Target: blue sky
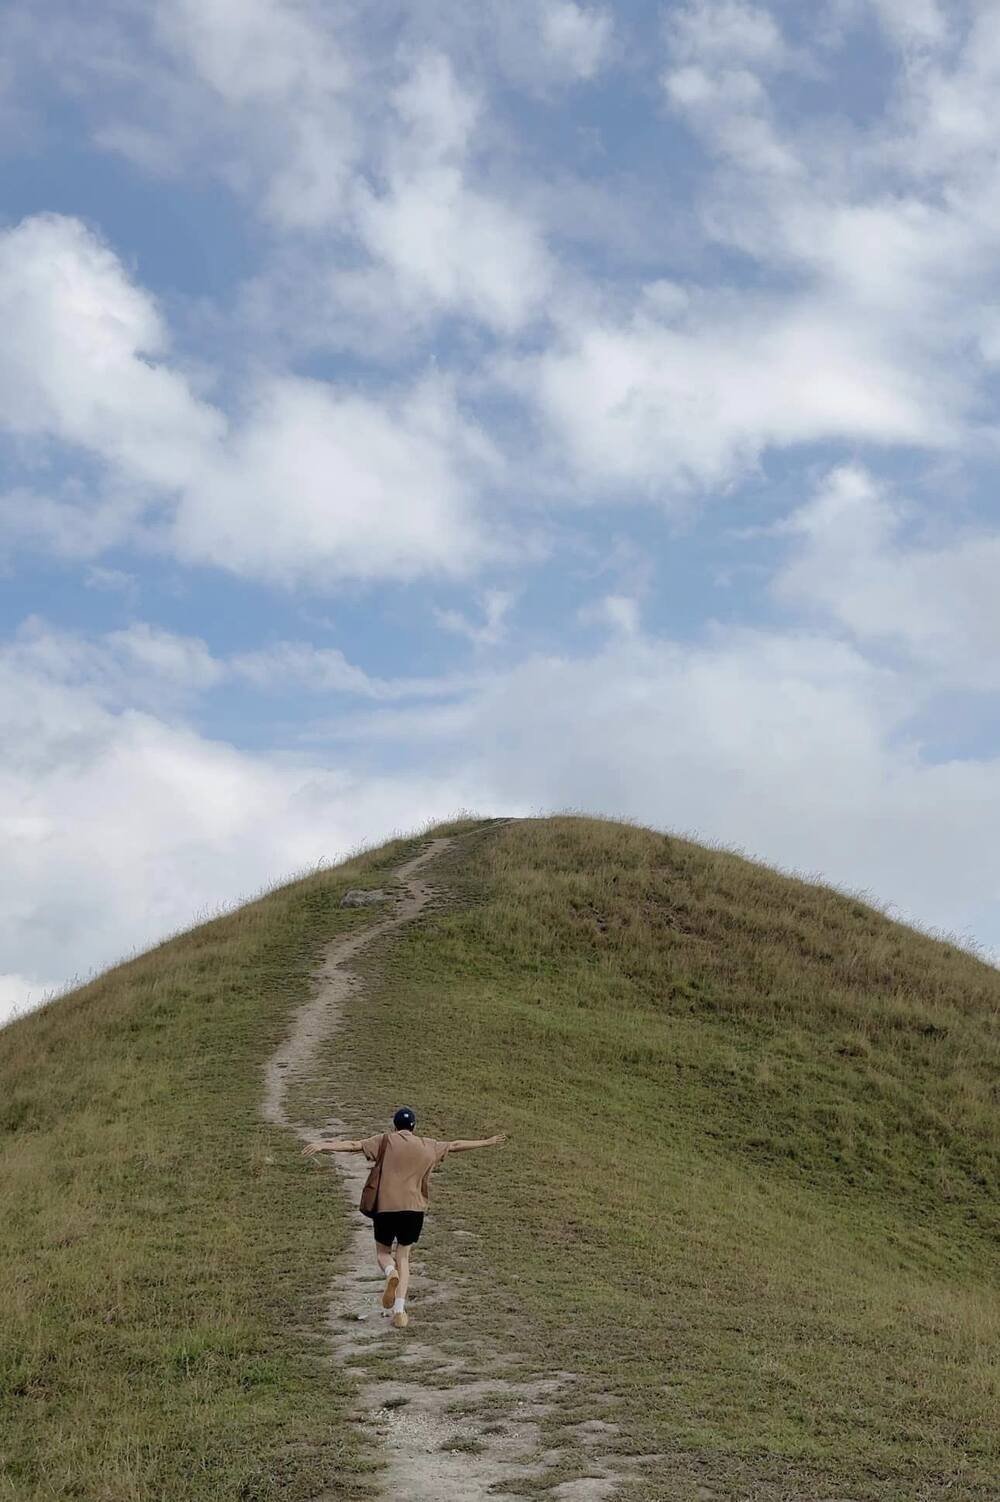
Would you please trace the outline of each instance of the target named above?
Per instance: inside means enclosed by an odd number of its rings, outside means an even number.
[[[988,5],[914,0],[822,0],[814,6],[721,0],[605,5],[548,0],[331,6],[306,0],[117,0],[80,10],[54,1],[2,20],[0,283],[0,597],[2,1016],[282,876],[459,808],[511,815],[574,807],[692,833],[870,894],[923,925],[1000,946],[1000,758],[996,391],[1000,358],[1000,44]]]

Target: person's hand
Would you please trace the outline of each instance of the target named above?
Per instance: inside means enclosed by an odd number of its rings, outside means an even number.
[[[506,1141],[507,1133],[497,1133],[490,1140],[490,1145],[500,1145]]]
[[[303,1155],[311,1156],[324,1151],[326,1146],[325,1142],[320,1141],[318,1142],[312,1142],[306,1145],[302,1150]]]

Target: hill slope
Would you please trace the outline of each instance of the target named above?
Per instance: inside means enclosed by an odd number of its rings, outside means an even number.
[[[293,1089],[297,1119],[321,1122],[335,1110],[358,1132],[380,1125],[400,1098],[416,1105],[425,1131],[446,1136],[509,1131],[508,1147],[488,1160],[457,1160],[442,1173],[426,1243],[429,1270],[464,1291],[445,1309],[413,1307],[442,1343],[484,1338],[518,1352],[526,1373],[577,1372],[574,1405],[548,1422],[553,1435],[611,1401],[622,1447],[653,1455],[630,1496],[689,1497],[696,1480],[721,1496],[901,1498],[997,1496],[1000,975],[963,952],[893,924],[864,904],[718,852],[611,821],[563,818],[466,825],[435,875],[448,901],[358,961],[366,982],[315,1075]],[[14,1332],[0,1352],[0,1498],[297,1498],[371,1496],[373,1458],[348,1422],[349,1376],[318,1361],[309,1337],[346,1233],[338,1196],[319,1192],[291,1140],[259,1120],[260,1065],[279,1040],[325,941],[372,918],[338,906],[346,885],[377,884],[422,842],[415,836],[293,885],[163,946],[0,1033],[1,1298]],[[484,1235],[475,1260],[450,1233],[460,1221]],[[555,1464],[531,1488],[542,1493],[565,1476]]]

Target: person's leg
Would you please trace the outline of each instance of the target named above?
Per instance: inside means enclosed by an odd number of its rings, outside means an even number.
[[[404,1307],[410,1279],[410,1245],[397,1244],[395,1252],[398,1280],[392,1305],[392,1323],[395,1328],[405,1328],[408,1322],[408,1316]]]
[[[399,1275],[399,1281],[395,1296],[397,1301],[405,1301],[408,1290],[410,1278],[410,1245],[397,1245],[395,1253],[396,1265]]]
[[[397,1232],[396,1261],[399,1274],[399,1281],[393,1306],[393,1325],[398,1328],[407,1326],[408,1318],[405,1308],[405,1302],[410,1280],[410,1249],[420,1238],[424,1217],[423,1212],[406,1211],[400,1213],[397,1223]]]
[[[380,1271],[384,1274],[394,1267],[392,1247],[395,1237],[395,1227],[391,1216],[376,1211],[372,1221],[372,1225],[376,1249],[376,1256]]]
[[[389,1310],[393,1308],[398,1288],[399,1279],[398,1256],[393,1256],[384,1267],[385,1282],[381,1298],[383,1310]]]
[[[399,1282],[399,1273],[392,1252],[392,1245],[395,1240],[395,1226],[392,1215],[376,1214],[372,1221],[372,1228],[375,1234],[375,1256],[378,1260],[378,1266],[386,1282],[381,1293],[381,1307],[388,1311],[395,1304],[396,1292]]]
[[[388,1310],[393,1307],[398,1283],[398,1272],[392,1249],[392,1225],[381,1217],[376,1216],[373,1226],[375,1237],[376,1255],[379,1268],[384,1278],[384,1286],[381,1299],[383,1309]]]

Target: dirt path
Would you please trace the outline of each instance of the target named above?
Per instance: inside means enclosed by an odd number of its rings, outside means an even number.
[[[428,1344],[413,1321],[407,1331],[396,1331],[381,1313],[378,1297],[383,1286],[375,1262],[370,1223],[354,1209],[352,1234],[343,1269],[331,1288],[326,1322],[332,1354],[338,1362],[386,1353],[389,1341],[400,1376],[384,1381],[363,1381],[358,1392],[359,1415],[369,1423],[387,1461],[381,1492],[386,1498],[406,1497],[411,1502],[518,1502],[502,1484],[540,1477],[560,1463],[563,1450],[544,1450],[540,1426],[558,1396],[572,1391],[573,1373],[559,1373],[530,1382],[503,1375],[522,1366],[516,1352],[491,1350],[485,1337],[473,1354],[451,1355]],[[318,1046],[336,1032],[345,1003],[362,982],[347,966],[366,945],[417,917],[434,894],[430,880],[417,876],[453,843],[453,838],[438,838],[392,874],[406,889],[385,918],[330,946],[318,974],[316,994],[295,1013],[290,1034],[266,1064],[262,1112],[268,1121],[293,1131],[305,1142],[324,1135],[360,1135],[378,1129],[380,1123],[352,1124],[331,1117],[320,1126],[290,1120],[286,1111],[287,1080],[313,1074]],[[557,1502],[599,1502],[613,1497],[624,1478],[621,1457],[599,1456],[600,1444],[613,1438],[617,1426],[595,1417],[570,1437],[589,1457],[583,1473],[557,1482],[543,1494]],[[358,1155],[337,1155],[332,1159],[355,1206],[369,1165]],[[421,1291],[420,1307],[449,1298],[453,1290],[444,1283],[425,1280],[423,1263],[413,1258],[414,1281]]]
[[[288,1078],[309,1073],[315,1064],[317,1046],[336,1031],[345,1001],[358,984],[358,979],[345,968],[354,955],[380,936],[414,919],[429,901],[433,890],[428,881],[415,879],[415,873],[437,857],[454,842],[452,837],[430,840],[427,848],[392,872],[392,881],[406,884],[406,894],[396,902],[388,916],[329,946],[318,974],[316,994],[296,1012],[289,1037],[275,1050],[265,1067],[265,1086],[262,1113],[268,1121],[295,1131],[306,1142],[320,1135],[316,1127],[289,1120],[284,1106]],[[324,1124],[328,1135],[337,1133],[342,1123],[332,1120]],[[355,1166],[363,1183],[368,1171],[360,1169],[360,1161]],[[337,1159],[338,1167],[348,1160]]]

